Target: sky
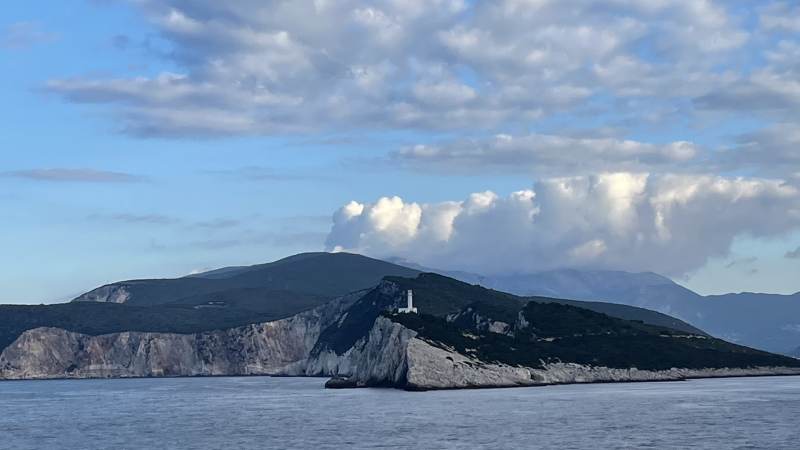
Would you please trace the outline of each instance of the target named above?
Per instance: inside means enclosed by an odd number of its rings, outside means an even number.
[[[524,273],[563,268],[656,271],[704,294],[746,291],[786,293],[800,292],[800,7],[796,2],[681,0],[500,0],[489,2],[462,0],[237,0],[82,0],[59,2],[34,1],[5,4],[0,31],[0,303],[46,303],[64,301],[101,284],[124,279],[180,276],[220,266],[262,263],[303,251],[353,251],[376,257],[398,257],[431,267],[489,273]]]

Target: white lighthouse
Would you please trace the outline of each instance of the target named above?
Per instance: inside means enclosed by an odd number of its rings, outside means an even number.
[[[407,307],[405,308],[399,308],[398,311],[400,313],[417,313],[417,308],[413,306],[413,295],[412,290],[409,289],[407,292]]]

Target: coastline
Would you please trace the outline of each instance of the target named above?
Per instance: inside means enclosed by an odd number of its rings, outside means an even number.
[[[711,379],[744,378],[791,377],[800,376],[800,369],[788,374],[779,372],[765,373],[717,375],[707,375],[689,376],[681,378],[667,379],[602,380],[565,382],[539,383],[519,385],[475,386],[427,389],[415,388],[400,388],[384,385],[333,387],[325,386],[326,389],[398,389],[410,392],[424,392],[442,390],[467,390],[490,389],[529,388],[565,385],[619,384],[660,383],[680,382],[694,380]],[[151,376],[90,377],[74,377],[62,376],[26,378],[0,378],[0,383],[31,382],[65,381],[128,380],[177,379],[220,378],[288,378],[311,379],[328,379],[328,383],[336,378],[323,375],[239,374],[219,375]]]
[[[441,390],[505,389],[510,388],[539,387],[567,385],[602,384],[616,384],[666,382],[678,382],[707,379],[745,378],[800,376],[800,368],[782,367],[757,367],[746,369],[675,369],[685,374],[680,376],[669,376],[662,372],[650,371],[638,371],[650,376],[634,377],[627,379],[619,379],[603,378],[579,380],[570,380],[543,382],[486,384],[439,386],[407,385],[359,384],[345,378],[335,377],[329,379],[325,386],[328,389],[393,388],[413,392],[421,392]],[[610,369],[621,371],[630,369]],[[598,369],[607,369],[609,368],[594,368]]]

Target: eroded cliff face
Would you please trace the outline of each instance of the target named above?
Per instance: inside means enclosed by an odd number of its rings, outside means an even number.
[[[343,312],[355,300],[355,296],[348,296],[286,319],[223,330],[191,334],[139,332],[126,332],[92,336],[54,328],[39,328],[26,331],[0,354],[0,379],[91,378],[121,377],[240,375],[298,375],[304,373],[305,361],[323,330],[340,317]]]
[[[423,338],[415,331],[380,313],[403,303],[403,296],[398,286],[384,281],[369,295],[359,292],[285,319],[229,329],[192,334],[128,332],[91,336],[54,328],[39,328],[27,331],[0,354],[0,379],[92,378],[121,377],[245,375],[278,375],[333,376],[346,380],[346,385],[355,387],[386,386],[414,390],[505,387],[573,383],[680,380],[690,378],[765,375],[800,375],[800,368],[768,367],[720,369],[674,369],[659,371],[597,367],[566,363],[543,364],[538,367],[515,366],[477,359],[438,342]],[[471,326],[494,333],[508,335],[529,325],[521,314],[514,323],[499,322],[468,310],[448,318],[451,322],[463,320]],[[335,331],[327,341],[322,332]]]
[[[110,285],[105,285],[83,294],[72,301],[79,302],[96,302],[115,303],[120,304],[125,303],[131,298],[131,293],[127,286],[123,284],[108,284]]]
[[[407,348],[417,333],[384,317],[378,317],[368,334],[356,342],[351,348],[341,355],[330,349],[312,353],[305,366],[305,374],[311,376],[331,376],[345,378],[358,387],[378,386],[404,387],[407,370]]]

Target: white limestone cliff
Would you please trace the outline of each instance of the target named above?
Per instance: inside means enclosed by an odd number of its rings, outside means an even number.
[[[74,301],[79,302],[89,302],[112,303],[122,304],[127,302],[131,298],[131,293],[127,286],[124,284],[115,283],[99,287],[83,294],[76,298]]]
[[[0,353],[0,379],[92,378],[123,377],[242,375],[303,375],[305,361],[322,331],[340,316],[353,300],[353,296],[348,296],[286,319],[223,330],[186,334],[129,331],[96,336],[92,336],[56,328],[37,328],[26,331]]]
[[[522,367],[484,361],[422,338],[414,331],[384,316],[378,317],[367,333],[341,354],[326,348],[315,348],[323,331],[330,326],[343,321],[349,307],[361,294],[354,294],[285,319],[223,330],[191,334],[128,332],[91,336],[55,328],[39,328],[26,331],[0,354],[0,379],[92,378],[123,377],[250,375],[332,376],[344,380],[347,387],[386,386],[414,390],[504,387],[575,383],[682,380],[690,378],[777,375],[800,375],[800,368],[774,367],[706,369],[673,369],[658,371],[596,367],[567,363],[546,364],[541,367]],[[487,328],[508,332],[506,324],[486,322]],[[397,294],[386,286],[387,296]]]
[[[780,367],[687,369],[679,368],[658,371],[596,367],[570,363],[552,363],[534,368],[486,362],[457,352],[453,349],[418,337],[417,333],[381,316],[367,335],[341,356],[329,351],[321,354],[307,366],[308,373],[318,375],[329,374],[340,379],[343,387],[389,386],[411,390],[421,390],[507,387],[581,383],[649,381],[674,381],[699,378],[780,375],[800,375],[800,368]]]

